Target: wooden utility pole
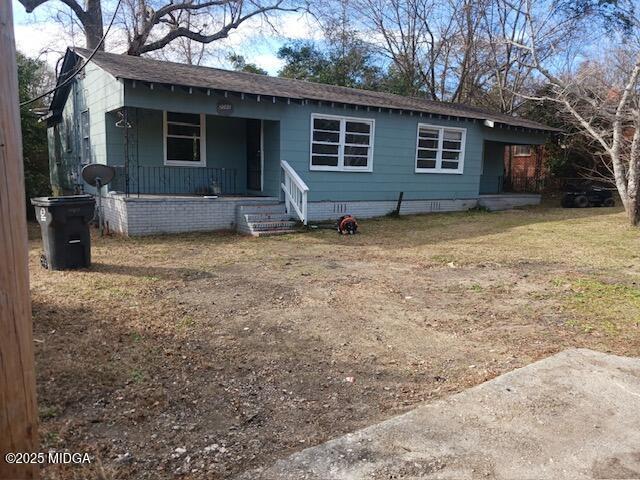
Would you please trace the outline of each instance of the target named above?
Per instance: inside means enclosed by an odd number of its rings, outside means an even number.
[[[2,64],[0,71],[0,480],[38,478],[38,465],[6,463],[5,456],[8,452],[35,452],[38,447],[37,412],[30,298],[28,278],[28,249],[20,119],[19,113],[17,73],[11,0],[0,0],[0,57]]]

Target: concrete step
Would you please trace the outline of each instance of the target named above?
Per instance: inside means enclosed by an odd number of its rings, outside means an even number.
[[[297,233],[301,233],[301,230],[297,229],[283,229],[279,230],[275,230],[257,231],[253,232],[252,235],[257,237],[270,236],[290,234]]]
[[[295,221],[292,215],[286,213],[284,203],[255,204],[242,205],[238,207],[239,220],[241,227],[239,230],[246,234],[250,234],[254,236],[269,236],[293,233],[297,233],[302,230],[298,228],[299,222]]]
[[[248,223],[252,231],[262,231],[289,230],[294,228],[298,223],[294,221],[270,221],[266,220],[264,221],[250,222]]]
[[[523,206],[531,205],[533,203],[524,203],[504,201],[495,201],[483,201],[479,202],[479,205],[493,211],[507,210]]]
[[[507,203],[501,202],[494,202],[490,201],[492,202],[483,202],[479,205],[493,211],[500,210],[505,210],[513,208],[513,205]]]
[[[540,195],[534,194],[505,194],[503,195],[481,195],[478,200],[478,205],[482,206],[494,211],[501,210],[506,210],[529,205],[536,205],[540,203]]]
[[[276,213],[251,213],[244,215],[246,222],[249,223],[269,221],[288,221],[292,220],[292,216],[288,214]]]

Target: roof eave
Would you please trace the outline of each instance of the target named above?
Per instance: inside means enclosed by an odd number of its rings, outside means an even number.
[[[63,108],[71,86],[71,82],[61,87],[58,86],[69,78],[70,69],[73,65],[70,66],[71,59],[75,57],[76,60],[79,56],[71,48],[67,48],[56,83],[56,90],[49,106],[50,115],[48,115],[48,119],[53,119],[59,116]]]
[[[472,121],[485,121],[490,120],[478,116],[446,114],[424,109],[401,108],[397,107],[374,105],[366,103],[349,103],[309,97],[286,96],[248,90],[242,90],[224,89],[193,84],[172,82],[172,83],[150,81],[137,78],[118,76],[113,76],[118,80],[138,83],[150,85],[152,89],[156,86],[172,89],[171,88],[193,89],[205,92],[215,92],[223,95],[250,96],[294,101],[297,102],[315,102],[327,104],[346,105],[356,109],[363,108],[368,110],[373,109],[401,112],[406,112],[412,115],[424,116],[425,114],[442,118],[457,119],[462,119]],[[530,131],[551,132],[556,132],[561,130],[541,125],[536,127],[520,125],[497,120],[491,120],[496,125],[503,125]]]

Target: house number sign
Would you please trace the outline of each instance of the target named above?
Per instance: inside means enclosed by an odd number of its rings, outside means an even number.
[[[233,105],[231,102],[227,101],[219,101],[217,104],[217,113],[223,115],[228,115],[232,113],[233,111]]]

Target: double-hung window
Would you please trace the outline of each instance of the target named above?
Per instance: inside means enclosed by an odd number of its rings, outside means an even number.
[[[423,124],[419,124],[417,134],[416,166],[415,171],[418,173],[448,173],[459,174],[463,173],[465,139],[466,133],[466,129],[452,128]]]
[[[369,119],[313,114],[311,118],[311,143],[310,170],[341,171],[357,171],[372,172],[373,141],[374,137],[374,119]]]
[[[164,141],[165,165],[174,166],[206,166],[205,140],[205,114],[199,114],[179,113],[171,112],[164,112]]]

